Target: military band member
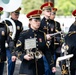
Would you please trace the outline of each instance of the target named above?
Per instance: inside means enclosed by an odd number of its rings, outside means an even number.
[[[52,2],[47,2],[41,5],[40,9],[41,7],[42,13],[44,17],[42,19],[41,21],[40,30],[46,33],[47,35],[46,35],[48,37],[49,40],[47,40],[47,44],[49,49],[50,49],[50,51],[49,54],[47,54],[49,56],[51,54],[54,55],[54,38],[50,37],[49,34],[54,33],[54,25],[53,24],[51,24],[50,15],[51,15],[51,10],[53,6],[53,3]],[[43,60],[44,60],[44,66],[45,66],[45,75],[51,75],[51,72],[49,68],[49,65],[46,59],[45,59],[45,56],[43,57]],[[49,59],[51,61],[50,58]],[[54,60],[53,63],[54,63]],[[51,26],[50,25],[51,24]],[[51,26],[53,26],[51,27]]]
[[[55,55],[55,63],[56,65],[56,60],[59,56],[60,58],[61,50],[61,34],[58,34],[54,36],[54,43]],[[61,30],[60,23],[54,20],[56,15],[57,10],[58,9],[53,7],[51,13],[50,19],[54,21],[55,23],[55,32],[60,32]]]
[[[14,22],[16,27],[16,32],[15,37],[13,41],[14,41],[14,48],[15,46],[17,41],[20,33],[23,29],[22,22],[21,23],[18,19],[20,14],[21,8],[20,6],[18,9],[10,13],[11,18]],[[16,61],[12,62],[11,57],[11,51],[9,47],[8,47],[6,51],[8,60],[8,75],[13,75],[15,67],[15,62]],[[10,35],[14,34],[13,33],[13,29],[12,24],[10,21],[6,20],[5,19],[4,23],[7,24],[10,30]]]
[[[5,44],[7,41],[7,37],[9,37],[8,34],[9,34],[7,28],[7,26],[1,22],[0,23],[0,75],[3,75],[4,65],[5,60],[6,62],[6,49]],[[0,7],[0,14],[1,16],[1,12],[3,9],[4,8]],[[11,37],[10,36],[10,38],[11,38]]]
[[[72,14],[75,18],[75,19],[74,23],[70,26],[69,31],[76,31],[76,11],[75,9],[72,13]]]
[[[63,56],[62,52],[61,54],[61,49],[63,41],[63,39],[62,34],[58,34],[54,36],[54,43],[55,55],[55,64],[56,66],[56,61],[58,57]],[[55,25],[55,32],[60,32],[61,30],[60,23],[59,22],[54,20],[56,15],[57,9],[58,8],[53,7],[51,13],[50,19],[54,21]],[[61,61],[60,63],[59,61],[59,65],[61,68],[61,74],[63,71],[63,67],[62,69],[63,65],[66,66],[65,63],[65,61]]]
[[[44,67],[43,60],[42,56],[45,55],[47,60],[48,59],[49,59],[47,55],[45,54],[49,51],[46,50],[48,49],[46,44],[46,40],[45,33],[40,30],[39,31],[40,23],[40,16],[42,12],[41,10],[35,10],[31,11],[31,12],[27,14],[27,16],[29,19],[29,24],[30,28],[26,31],[23,31],[20,36],[17,43],[16,48],[15,47],[16,53],[18,50],[19,54],[17,54],[18,56],[22,61],[20,69],[19,74],[24,75],[44,75]],[[27,39],[31,40],[29,39],[33,39],[36,38],[36,48],[34,48],[28,49],[32,52],[34,52],[34,57],[33,57],[30,55],[30,51],[28,54],[27,51],[29,51],[25,48],[26,44],[25,42]],[[37,59],[35,54],[38,50],[41,54],[38,55],[43,55],[38,59]],[[16,58],[15,56],[12,56],[12,57],[13,62]],[[52,71],[54,71],[53,63],[52,65],[50,64],[52,68]],[[48,62],[50,62],[49,60]],[[50,56],[51,58],[51,55]]]
[[[51,10],[53,6],[54,5],[50,2],[46,2],[48,3],[44,3],[41,7],[42,11],[42,13],[44,16],[41,21],[40,30],[44,31],[47,35],[48,34],[54,33],[55,32],[54,25],[53,23],[55,23],[50,20]],[[51,50],[53,50],[54,45],[53,44],[52,42],[55,42],[52,40],[51,41],[48,45],[49,46],[51,46]],[[48,38],[50,39],[52,38],[48,35]],[[52,51],[52,55],[54,52]],[[51,25],[50,26],[50,24],[51,24]],[[51,44],[52,43],[52,46]]]
[[[67,37],[66,36],[69,47],[69,51],[68,49],[69,54],[74,54],[74,55],[70,60],[70,67],[71,75],[76,75],[76,41],[75,43],[76,39],[75,40],[76,36],[76,11],[75,9],[72,13],[72,14],[75,18],[75,22],[71,25],[69,29],[69,34],[70,32],[69,38]]]

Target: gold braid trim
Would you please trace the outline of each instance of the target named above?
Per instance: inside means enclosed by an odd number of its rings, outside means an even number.
[[[19,40],[17,41],[20,43],[16,44],[16,47],[18,47],[22,45],[21,41]]]
[[[7,35],[10,31],[9,27],[8,29],[8,25],[5,20],[4,22],[7,28]],[[9,36],[12,38],[12,36],[10,34]]]
[[[76,33],[76,31],[71,31],[73,32],[69,32],[69,36],[70,36]]]
[[[44,33],[45,41],[47,41],[46,35],[45,31]],[[46,45],[49,49],[49,46],[46,42]]]
[[[61,74],[63,75],[67,74],[68,75],[68,70],[66,69],[66,65],[62,65],[62,69]]]
[[[47,42],[46,33],[40,30],[39,31],[43,33],[44,33],[45,42],[46,40]],[[49,49],[49,46],[46,42],[46,45]]]
[[[51,61],[50,65],[54,64],[54,61],[52,57],[51,56]]]

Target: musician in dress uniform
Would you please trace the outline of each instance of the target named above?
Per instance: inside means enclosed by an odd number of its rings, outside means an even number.
[[[70,26],[69,31],[76,31],[76,11],[75,9],[72,13],[72,14],[75,18],[75,22]]]
[[[62,56],[61,53],[61,48],[63,41],[63,39],[62,34],[58,34],[54,36],[54,45],[55,53],[54,58],[55,56],[54,60],[55,58],[55,67],[56,65],[56,61],[58,57]],[[51,21],[54,21],[55,25],[55,32],[60,32],[61,30],[60,23],[59,22],[54,20],[56,15],[57,9],[58,8],[53,7],[51,12],[51,16],[50,17]],[[62,66],[61,62],[59,62],[60,68]],[[54,75],[54,73],[52,74]],[[62,70],[62,69],[61,68],[61,70]]]
[[[62,45],[61,40],[61,34],[58,34],[54,36],[54,43],[55,55],[55,63],[56,65],[56,60],[59,56],[60,58],[61,50],[61,43]],[[54,21],[55,23],[55,32],[60,32],[61,30],[60,23],[59,22],[54,20],[56,15],[57,9],[58,8],[53,7],[51,13],[50,19]]]
[[[41,8],[43,16],[44,16],[41,21],[40,30],[46,33],[47,35],[45,36],[47,36],[49,40],[47,40],[47,43],[48,47],[50,50],[49,54],[46,55],[50,56],[48,55],[52,54],[52,57],[54,54],[54,38],[49,36],[49,34],[56,32],[55,31],[54,27],[55,29],[55,27],[53,23],[55,22],[53,20],[53,22],[50,20],[51,10],[53,6],[53,3],[51,2],[47,2],[43,4],[42,4],[40,8]],[[45,75],[51,75],[51,72],[49,68],[49,65],[44,55],[43,57],[45,69]],[[51,62],[54,63],[54,62],[55,61]],[[52,58],[55,59],[53,57]],[[50,58],[49,57],[49,59],[50,59]]]
[[[69,32],[65,38],[65,41],[68,46],[68,53],[70,54],[74,54],[74,55],[70,60],[70,67],[71,75],[76,75],[76,11],[75,9],[72,13],[72,14],[75,18],[75,22],[70,26],[69,31]]]
[[[10,13],[11,19],[12,20],[14,21],[16,28],[16,32],[15,37],[13,41],[14,41],[14,48],[15,46],[17,41],[20,33],[23,29],[22,22],[21,22],[18,20],[21,8],[20,6],[18,9]],[[9,47],[8,47],[6,51],[8,60],[8,75],[13,75],[15,67],[15,62],[16,61],[12,62],[11,57],[11,52],[12,52]],[[11,36],[13,32],[12,23],[10,21],[6,20],[5,19],[4,23],[7,24],[10,30],[10,34]],[[13,44],[13,43],[12,42],[12,44]]]
[[[3,75],[4,65],[5,60],[6,62],[6,49],[5,44],[7,41],[8,33],[7,26],[1,22],[0,23],[0,75]],[[4,8],[0,7],[0,14],[1,16],[1,12],[3,9]],[[10,38],[11,38],[11,37],[10,36]]]
[[[21,33],[16,46],[15,50],[17,55],[21,60],[22,62],[20,68],[19,74],[22,75],[44,75],[44,69],[43,58],[42,57],[44,54],[46,57],[46,58],[48,61],[50,63],[49,59],[48,55],[47,54],[47,53],[49,50],[46,43],[46,38],[45,33],[40,30],[39,31],[40,23],[40,16],[42,12],[41,10],[35,10],[31,11],[31,12],[27,14],[27,16],[29,19],[29,26],[30,28],[28,30],[24,31]],[[35,44],[36,42],[36,48],[32,48],[26,49],[26,44],[27,46],[26,40],[28,40],[28,41],[32,39],[35,39],[36,38]],[[16,58],[15,56],[12,56],[12,57],[13,62]],[[33,57],[29,54],[31,54],[32,51],[34,53]],[[52,68],[53,66],[52,71],[54,71],[53,63],[52,65],[50,64],[51,65]],[[40,58],[37,58],[37,56],[41,56]],[[38,51],[37,55],[35,55],[37,51]],[[33,45],[33,42],[31,42],[28,44],[32,43]],[[51,55],[50,56],[51,58]]]

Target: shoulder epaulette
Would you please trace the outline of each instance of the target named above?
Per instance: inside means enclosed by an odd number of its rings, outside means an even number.
[[[23,30],[22,33],[26,33],[30,30],[28,28],[27,30]]]

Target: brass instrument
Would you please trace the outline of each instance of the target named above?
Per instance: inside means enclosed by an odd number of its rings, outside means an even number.
[[[3,11],[10,12],[12,12],[16,10],[20,7],[22,0],[0,0],[0,6],[3,7]]]
[[[3,9],[4,12],[12,12],[16,10],[20,7],[22,0],[0,0],[0,5]],[[16,27],[14,21],[12,19],[6,18],[4,20],[4,18],[0,21],[4,21],[7,20],[11,22],[13,27],[13,30],[12,39],[14,39],[16,32]],[[7,26],[9,29],[8,25]],[[13,5],[12,6],[12,4],[13,4]],[[5,22],[5,24],[6,24],[6,23]]]
[[[36,51],[35,53],[35,57],[36,59],[40,59],[43,55],[41,51]]]
[[[60,32],[52,33],[54,34],[49,34],[50,36],[54,36],[58,34],[61,34],[62,32],[61,30]]]
[[[13,29],[12,34],[13,33],[11,37],[12,39],[13,40],[14,40],[16,32],[16,27],[15,23],[12,19],[8,18],[6,18],[2,21],[4,21],[6,25],[9,29],[11,32],[12,29],[10,29],[6,22],[6,20],[10,21],[12,24]]]
[[[31,49],[27,49],[26,51],[27,52],[25,53],[30,55],[30,57],[34,58],[34,53],[35,52],[31,51]]]
[[[40,59],[43,55],[41,51],[37,50],[34,52],[30,49],[28,50],[26,50],[26,54],[27,54],[31,55],[29,56],[33,58],[35,57],[36,59]]]
[[[61,57],[58,57],[57,61],[61,61],[61,75],[70,75],[70,58],[71,58],[75,55],[71,54],[68,54],[67,49],[68,51],[69,46],[68,48],[68,44],[67,46],[64,42],[61,49],[62,55],[61,53]]]

